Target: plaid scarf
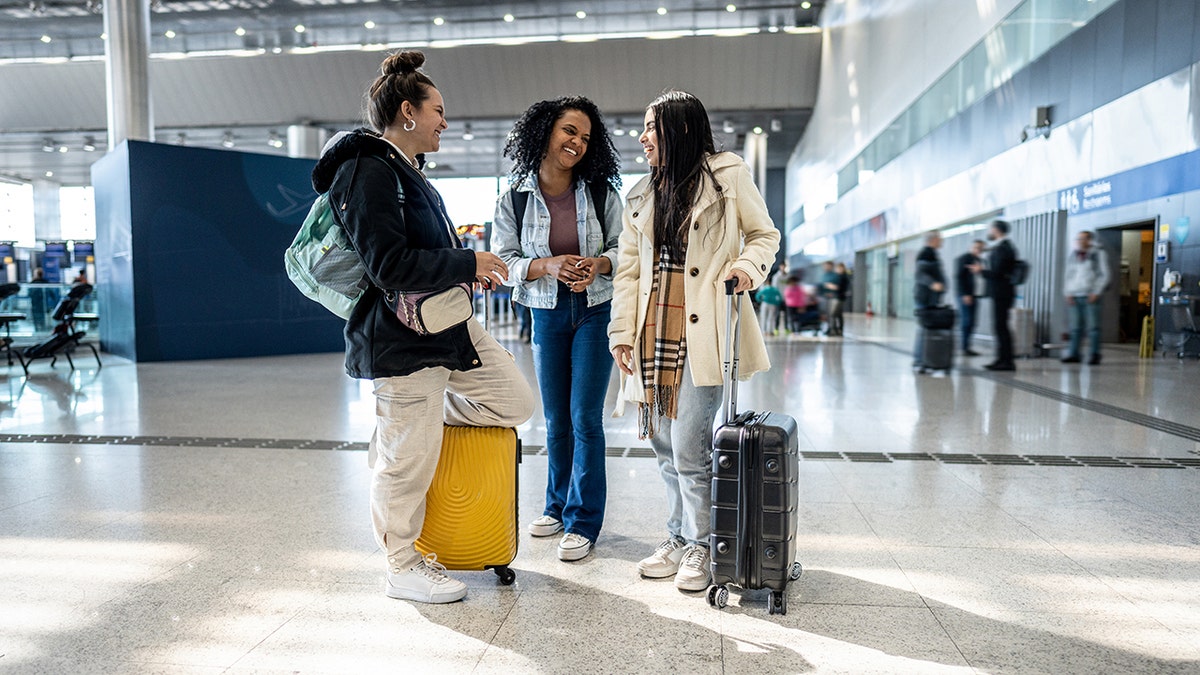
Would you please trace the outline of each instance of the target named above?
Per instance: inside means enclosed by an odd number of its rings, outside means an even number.
[[[685,322],[684,261],[673,257],[668,246],[661,245],[659,251],[646,321],[641,338],[641,370],[646,402],[639,404],[639,438],[653,438],[661,415],[674,420],[677,414],[678,393],[681,386],[686,355]],[[684,247],[686,251],[686,230]]]

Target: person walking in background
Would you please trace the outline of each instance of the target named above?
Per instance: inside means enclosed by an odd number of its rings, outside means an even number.
[[[1068,354],[1062,358],[1062,363],[1079,363],[1081,359],[1081,344],[1084,328],[1086,324],[1089,347],[1088,365],[1099,365],[1101,360],[1100,345],[1100,321],[1102,313],[1102,297],[1110,282],[1111,277],[1106,250],[1094,242],[1094,234],[1089,231],[1081,231],[1076,238],[1076,248],[1068,258],[1064,273],[1064,292],[1070,320],[1070,340]]]
[[[609,341],[612,354],[623,375],[618,412],[627,400],[638,403],[638,434],[651,440],[668,496],[667,538],[637,566],[640,575],[656,579],[674,576],[677,589],[702,592],[709,586],[713,424],[722,399],[725,319],[724,281],[735,280],[737,292],[749,291],[762,283],[779,248],[780,234],[772,222],[747,165],[733,152],[716,153],[708,115],[698,98],[681,91],[667,91],[648,105],[640,140],[652,172],[630,189],[620,241]],[[769,368],[766,346],[756,319],[745,303],[735,321],[741,336],[741,375],[746,377]]]
[[[979,354],[971,349],[971,338],[975,326],[978,297],[977,282],[982,270],[982,256],[986,243],[981,240],[975,240],[967,252],[958,257],[956,264],[955,282],[960,321],[962,353],[967,356],[978,356]]]
[[[822,275],[818,285],[818,295],[822,299],[827,320],[826,335],[834,335],[833,318],[833,312],[839,285],[833,261],[825,261],[822,266]]]
[[[780,290],[771,284],[765,284],[755,293],[755,300],[759,303],[760,323],[764,335],[776,335],[781,314],[784,307],[784,299]]]
[[[801,329],[803,323],[802,318],[807,309],[808,297],[798,277],[792,276],[787,279],[783,294],[786,312],[786,329],[791,333],[798,333]]]
[[[464,248],[446,212],[442,199],[420,170],[425,153],[437,152],[446,123],[444,99],[430,78],[420,69],[426,57],[419,51],[406,51],[388,55],[366,97],[371,128],[343,134],[331,141],[312,172],[313,186],[318,193],[328,192],[334,215],[360,257],[370,281],[344,327],[347,375],[373,381],[376,427],[369,446],[370,508],[375,539],[385,552],[387,597],[430,603],[450,603],[465,597],[467,585],[446,575],[434,552],[424,557],[414,546],[423,528],[427,495],[441,456],[444,425],[511,427],[527,421],[534,411],[534,394],[511,357],[474,317],[436,334],[421,334],[401,321],[389,297],[392,291],[426,291],[473,283],[503,283],[509,270],[496,254]]]
[[[580,96],[542,101],[531,106],[515,124],[503,153],[513,161],[511,187],[497,201],[490,248],[508,265],[516,302],[531,308],[533,356],[545,416],[548,471],[543,514],[529,525],[530,535],[542,537],[564,532],[557,549],[560,560],[575,561],[588,556],[599,536],[604,518],[607,492],[603,408],[613,366],[607,339],[618,239],[621,229],[620,164],[612,139],[594,102]]]
[[[1010,224],[1003,220],[994,220],[990,225],[987,239],[993,243],[988,253],[986,266],[981,271],[988,283],[987,294],[992,300],[993,312],[993,325],[997,342],[996,360],[984,367],[988,370],[995,371],[1015,371],[1015,365],[1012,336],[1009,324],[1009,313],[1015,301],[1015,287],[1012,281],[1012,275],[1017,263],[1017,252],[1009,238]]]
[[[923,310],[940,305],[942,294],[945,289],[945,276],[938,250],[942,244],[942,238],[939,232],[930,232],[925,239],[926,245],[920,250],[916,258],[916,273],[914,291],[914,309],[919,322]],[[918,328],[914,348],[913,368],[918,374],[927,372],[924,359],[924,328]]]
[[[850,289],[851,281],[846,265],[840,262],[835,265],[832,282],[834,285],[830,302],[829,317],[829,330],[827,334],[831,336],[840,337],[844,335],[844,310]]]

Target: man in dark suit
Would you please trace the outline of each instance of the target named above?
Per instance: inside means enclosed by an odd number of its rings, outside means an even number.
[[[1009,326],[1009,313],[1015,301],[1015,288],[1012,282],[1012,276],[1017,260],[1017,251],[1009,239],[1010,224],[1003,220],[995,220],[991,223],[987,239],[993,242],[988,255],[988,265],[982,272],[988,282],[988,295],[992,298],[993,310],[993,323],[997,344],[997,354],[994,362],[985,366],[988,371],[1015,371],[1012,336]]]
[[[967,356],[978,356],[978,353],[971,349],[971,338],[975,324],[977,303],[980,296],[977,290],[976,280],[982,269],[982,257],[986,244],[981,240],[975,240],[970,250],[957,258],[955,279],[957,296],[960,314],[961,342],[963,354]]]

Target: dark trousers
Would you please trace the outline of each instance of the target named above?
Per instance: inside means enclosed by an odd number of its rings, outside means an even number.
[[[996,364],[1014,364],[1012,336],[1009,326],[1009,312],[1013,304],[1013,298],[1003,296],[993,297],[993,322],[994,330],[997,341],[997,351]]]
[[[978,303],[978,298],[973,299],[971,304],[964,303],[961,297],[959,299],[959,309],[962,351],[969,351],[971,348],[971,338],[975,325],[976,310]]]

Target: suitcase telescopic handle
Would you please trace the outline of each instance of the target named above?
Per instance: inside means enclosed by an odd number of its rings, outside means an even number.
[[[739,357],[741,324],[740,317],[742,297],[743,293],[739,292],[735,294],[737,279],[729,279],[724,282],[727,299],[726,334],[723,393],[724,423],[729,424],[736,416]],[[736,308],[739,318],[736,331],[734,327],[735,296],[736,295]]]

